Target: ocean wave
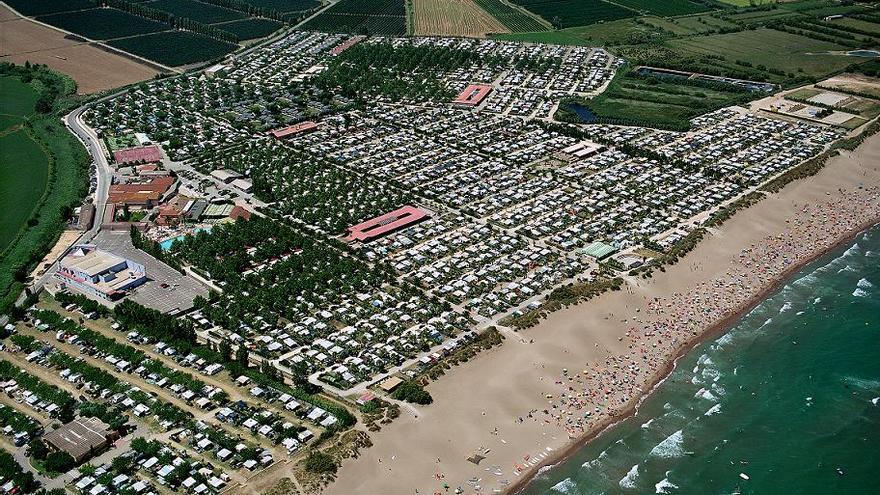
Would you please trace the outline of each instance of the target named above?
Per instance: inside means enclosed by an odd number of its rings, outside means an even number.
[[[880,389],[880,381],[850,376],[847,376],[843,378],[845,382],[863,390],[875,390]]]
[[[864,298],[868,296],[868,294],[864,289],[860,288],[856,288],[853,292],[851,296]]]
[[[852,268],[851,266],[847,264],[845,267],[837,271],[838,274],[845,272],[856,272],[856,269]]]
[[[717,369],[713,368],[704,368],[701,373],[701,376],[706,379],[709,379],[713,381],[717,381],[720,378],[721,374]]]
[[[717,402],[717,398],[709,389],[702,388],[693,396],[696,398],[702,398],[709,401],[713,402]]]
[[[728,344],[733,341],[733,336],[731,332],[728,332],[716,340],[717,341],[714,342],[720,346],[724,346]]]
[[[566,478],[555,485],[550,490],[565,494],[569,494],[576,493],[577,484],[570,478]]]
[[[880,257],[880,254],[870,250],[865,252],[865,256],[868,257]]]
[[[811,284],[817,280],[817,277],[811,273],[792,282],[792,285],[802,285],[806,286]]]
[[[821,301],[821,297],[816,297],[813,301],[813,303],[814,305],[820,303]]]
[[[669,481],[668,476],[669,472],[667,472],[666,477],[655,485],[655,494],[668,494],[672,493],[670,490],[678,488],[678,486],[674,484]]]
[[[702,354],[698,359],[698,364],[701,365],[710,366],[714,365],[714,363],[708,355],[709,354]]]
[[[788,311],[792,308],[792,306],[791,302],[787,301],[785,301],[783,305],[780,309],[779,312],[780,314],[784,313]]]
[[[721,412],[721,404],[715,404],[708,410],[704,414],[704,416],[712,416]]]
[[[798,316],[802,315],[806,312],[802,311],[799,311],[795,314]]]
[[[716,383],[711,384],[711,389],[714,394],[718,396],[722,396],[726,395],[726,389],[722,386]]]
[[[641,429],[648,429],[651,425],[653,422],[655,418],[651,418],[646,422],[641,425]]]
[[[636,487],[636,483],[639,477],[638,464],[636,464],[630,469],[626,475],[619,482],[619,487],[626,489],[632,489]]]
[[[875,285],[869,281],[865,278],[861,278],[857,283],[857,287],[864,289],[872,288]]]
[[[880,397],[876,397],[871,400],[871,403],[876,406],[879,405],[880,405]]]
[[[602,461],[606,459],[608,455],[606,451],[603,450],[596,459],[583,463],[581,467],[584,468],[591,469],[599,466]]]
[[[650,455],[663,458],[673,458],[682,456],[684,452],[682,448],[683,440],[683,434],[682,430],[678,430],[659,443],[650,451]]]

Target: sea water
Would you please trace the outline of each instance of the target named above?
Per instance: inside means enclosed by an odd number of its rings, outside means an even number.
[[[703,343],[681,359],[673,373],[642,405],[638,414],[606,432],[559,466],[538,476],[524,491],[525,495],[646,493],[669,494],[880,494],[880,228],[876,227],[849,244],[807,266],[720,337]]]

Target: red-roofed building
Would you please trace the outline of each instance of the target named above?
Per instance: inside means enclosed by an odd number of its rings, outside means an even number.
[[[398,209],[367,221],[358,224],[348,228],[349,234],[346,240],[350,242],[356,241],[367,242],[391,233],[399,229],[407,227],[419,222],[428,217],[429,213],[419,208],[412,206],[405,206]]]
[[[336,56],[340,54],[357,43],[361,41],[367,37],[360,35],[359,36],[355,36],[347,40],[331,49],[329,53],[332,56]]]
[[[229,218],[233,220],[237,220],[238,218],[242,218],[245,220],[249,220],[251,216],[251,212],[248,210],[238,205],[236,205],[229,214]]]
[[[113,154],[115,162],[120,165],[132,163],[148,163],[161,161],[161,153],[158,147],[154,145],[137,147],[117,150]]]
[[[491,92],[493,88],[491,85],[479,84],[470,84],[463,90],[453,102],[452,104],[469,107],[474,107],[480,104]]]
[[[160,176],[153,179],[147,182],[111,185],[107,203],[119,205],[138,206],[146,208],[153,208],[174,183],[175,179],[169,176]]]
[[[268,134],[277,139],[284,139],[298,135],[312,132],[318,129],[318,124],[312,121],[305,121],[294,125],[269,131]]]

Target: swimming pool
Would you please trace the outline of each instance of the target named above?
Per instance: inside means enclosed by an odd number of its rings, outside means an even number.
[[[167,239],[159,243],[162,251],[166,251],[170,249],[172,245],[175,241],[183,239],[187,235],[182,235]],[[202,231],[209,232],[211,228],[209,227],[202,227],[195,229],[194,234]]]

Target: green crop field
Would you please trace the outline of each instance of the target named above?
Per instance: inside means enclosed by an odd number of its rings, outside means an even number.
[[[5,212],[0,217],[0,251],[6,248],[15,238],[20,230],[25,227],[46,188],[49,169],[49,160],[42,148],[22,129],[12,131],[4,131],[0,136],[0,211]]]
[[[0,211],[5,212],[0,217],[0,253],[8,246],[27,222],[45,189],[48,175],[48,158],[40,146],[29,137],[25,130],[17,127],[33,112],[38,96],[34,89],[17,78],[3,76],[0,80],[0,140]]]
[[[4,0],[5,3],[23,15],[28,16],[41,15],[53,13],[93,8],[97,3],[93,0]]]
[[[282,23],[269,19],[245,19],[224,23],[216,24],[213,26],[226,31],[235,34],[239,40],[247,40],[265,37],[269,35],[282,27]]]
[[[102,8],[84,10],[36,17],[37,20],[86,37],[91,39],[102,40],[152,33],[169,29],[168,25],[114,9]]]
[[[674,49],[695,54],[705,54],[722,57],[729,62],[741,61],[789,73],[802,72],[810,76],[823,76],[835,71],[843,69],[857,61],[850,57],[826,54],[820,52],[841,50],[847,48],[840,45],[771,29],[762,28],[734,33],[700,36],[671,40],[666,44]]]
[[[651,0],[614,0],[615,3],[632,9],[638,11],[661,16],[673,16],[705,12],[711,9],[705,5],[685,0],[665,0],[661,1]]]
[[[157,33],[111,41],[107,44],[123,50],[169,66],[178,66],[211,60],[221,57],[235,50],[237,45],[220,41],[201,35],[184,31]]]
[[[601,0],[514,0],[515,3],[524,7],[555,25],[562,28],[587,25],[596,23],[637,16],[638,12]]]
[[[245,0],[247,3],[256,7],[260,7],[272,9],[281,12],[297,12],[311,10],[318,8],[322,3],[318,0]]]
[[[535,18],[500,0],[474,0],[478,6],[497,19],[506,27],[513,32],[534,32],[549,29]]]
[[[599,122],[631,124],[683,130],[689,126],[689,119],[709,111],[746,100],[750,96],[739,90],[726,91],[720,87],[708,87],[692,86],[673,81],[662,81],[651,78],[646,79],[631,77],[625,73],[616,77],[606,92],[582,104],[595,114]],[[563,120],[573,120],[570,112]],[[562,113],[567,113],[563,108]]]
[[[339,32],[359,34],[371,34],[402,35],[406,33],[406,9],[403,0],[342,0],[304,25],[302,29],[330,32]]]
[[[4,213],[0,219],[0,313],[4,313],[20,291],[26,276],[55,243],[73,208],[79,205],[88,188],[88,171],[89,157],[83,146],[64,126],[61,121],[49,108],[55,105],[58,97],[66,97],[76,91],[73,79],[50,71],[43,66],[26,68],[0,63],[0,121],[3,127],[0,131],[0,207]],[[24,79],[32,82],[25,85]]]
[[[156,0],[144,3],[142,5],[174,14],[177,17],[181,17],[188,18],[195,21],[207,24],[222,22],[245,18],[246,14],[238,11],[210,4],[198,2],[193,0]]]

